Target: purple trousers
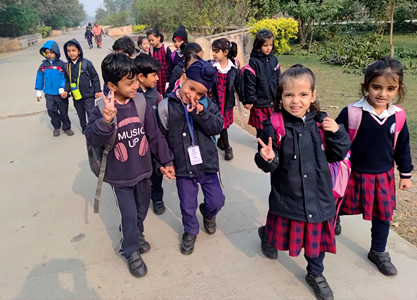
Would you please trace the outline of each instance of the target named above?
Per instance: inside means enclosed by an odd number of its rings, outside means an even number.
[[[179,197],[182,216],[182,220],[185,232],[195,235],[198,235],[199,231],[199,223],[196,214],[198,206],[198,183],[200,184],[204,195],[204,199],[205,207],[204,212],[208,219],[213,219],[225,204],[225,198],[217,174],[204,173],[194,178],[184,177],[176,177],[176,183]]]

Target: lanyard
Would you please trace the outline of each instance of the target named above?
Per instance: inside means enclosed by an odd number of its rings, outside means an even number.
[[[184,108],[186,120],[188,127],[190,135],[192,140],[192,144],[195,145],[194,130],[193,121],[191,116],[190,118],[190,115],[187,109],[187,105],[185,104],[184,103]]]
[[[79,72],[77,80],[77,87],[79,87],[79,82],[81,71],[81,66],[82,62],[80,60],[79,67]],[[71,73],[72,65],[71,67],[69,62],[68,64],[68,68],[69,76],[70,83],[71,85],[71,80],[72,78]]]

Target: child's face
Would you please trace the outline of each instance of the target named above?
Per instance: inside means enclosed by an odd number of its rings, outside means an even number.
[[[160,43],[160,37],[156,37],[155,35],[151,34],[149,36],[148,34],[148,39],[150,43],[153,47],[158,47]]]
[[[307,75],[299,78],[290,78],[285,82],[284,87],[282,94],[282,104],[284,109],[289,113],[294,116],[301,118],[305,116],[310,106],[316,99],[316,91],[311,91],[311,83]]]
[[[173,39],[173,44],[176,49],[179,50],[181,45],[183,42],[183,40],[176,38]]]
[[[119,100],[123,100],[129,98],[134,98],[136,95],[137,91],[139,87],[139,83],[136,75],[132,79],[130,79],[129,80],[128,75],[124,77],[116,84],[110,83],[108,85],[110,89],[114,91],[115,98]]]
[[[185,78],[183,82],[182,86],[180,90],[180,97],[182,101],[186,104],[190,104],[193,100],[196,101],[200,100],[207,92],[207,90],[204,85],[196,81]]]
[[[269,55],[271,52],[273,48],[273,38],[272,38],[265,40],[265,41],[261,47],[261,53],[266,54],[264,55]]]
[[[47,58],[52,61],[53,60],[56,58],[56,54],[52,51],[48,49],[46,49],[45,52]]]
[[[79,49],[75,46],[67,46],[67,53],[71,60],[75,61],[76,60],[79,58],[80,53]]]
[[[399,83],[399,75],[392,75],[392,77],[379,76],[372,80],[369,86],[368,91],[368,96],[369,94],[368,100],[369,104],[375,108],[375,110],[385,110],[390,102],[393,101],[396,95],[400,88]]]
[[[227,59],[228,50],[226,50],[224,51],[216,48],[212,48],[212,52],[213,58],[216,62],[219,62],[223,60]]]
[[[141,42],[140,48],[147,53],[149,52],[150,47],[150,43],[148,39],[146,38],[142,40],[142,44]]]
[[[146,78],[141,72],[138,76],[138,79],[141,85],[145,87],[146,88],[154,88],[156,84],[159,79],[157,72],[153,72],[155,73],[149,73]]]

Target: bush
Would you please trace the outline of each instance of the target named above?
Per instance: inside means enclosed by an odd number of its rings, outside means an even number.
[[[35,28],[38,21],[38,15],[36,11],[32,8],[28,6],[24,5],[8,5],[4,9],[0,9],[0,36],[13,37],[35,32]]]
[[[134,33],[135,32],[141,32],[145,30],[147,26],[142,24],[140,25],[134,25],[132,29]]]
[[[247,24],[253,27],[249,31],[254,37],[258,31],[262,29],[266,29],[270,31],[274,34],[275,38],[274,43],[274,49],[277,54],[281,54],[291,49],[288,41],[292,38],[296,39],[298,31],[298,23],[294,19],[290,18],[279,18],[275,19],[264,19],[257,22],[253,24]]]
[[[120,27],[128,25],[129,23],[128,21],[130,13],[127,11],[120,11],[120,12],[112,14],[109,15],[104,22],[105,24],[109,24],[112,27]]]
[[[41,33],[42,34],[42,38],[44,38],[48,36],[51,32],[52,31],[52,27],[48,26],[38,26],[36,30],[37,33]]]
[[[401,59],[410,59],[417,58],[417,50],[412,49],[404,46],[396,46],[394,50],[395,57]]]

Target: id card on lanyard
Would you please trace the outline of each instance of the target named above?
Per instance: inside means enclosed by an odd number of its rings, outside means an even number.
[[[191,165],[197,165],[203,163],[202,159],[200,149],[198,145],[196,145],[194,135],[194,129],[193,122],[192,118],[189,113],[185,104],[184,107],[186,119],[186,120],[191,138],[192,142],[192,145],[187,149],[188,151],[189,156]]]

